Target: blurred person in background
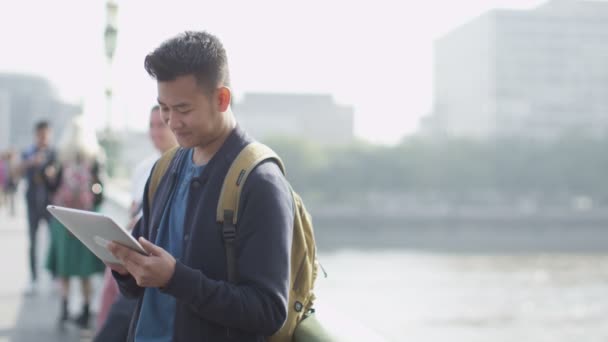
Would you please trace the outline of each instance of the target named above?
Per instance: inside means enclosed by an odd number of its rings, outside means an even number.
[[[133,200],[130,210],[130,215],[133,219],[130,225],[132,227],[137,221],[142,213],[142,208],[143,196],[146,182],[155,163],[161,155],[177,145],[177,142],[174,135],[169,128],[163,121],[160,114],[160,107],[156,105],[151,109],[149,127],[149,136],[157,152],[140,162],[135,168],[131,178],[132,182],[131,193]]]
[[[86,124],[81,116],[74,118],[67,128],[59,143],[56,161],[46,165],[43,178],[49,192],[52,196],[51,204],[76,209],[97,211],[103,199],[103,189],[101,183],[101,168],[105,158],[103,152],[98,143],[94,130]],[[51,239],[46,266],[53,276],[60,279],[61,285],[61,309],[59,321],[61,328],[68,319],[68,300],[70,287],[69,278],[74,277],[81,279],[82,293],[84,302],[81,314],[76,320],[77,325],[82,328],[88,327],[90,319],[90,304],[92,293],[91,276],[104,271],[104,264],[61,224],[56,219],[52,219],[50,224],[51,230]]]
[[[32,294],[36,291],[37,271],[36,253],[37,247],[37,234],[40,221],[44,220],[49,223],[50,216],[45,207],[50,203],[48,191],[43,181],[43,169],[45,165],[54,162],[56,155],[55,150],[50,146],[52,133],[49,123],[46,121],[40,121],[35,126],[35,143],[22,153],[22,161],[18,168],[19,174],[25,176],[26,186],[26,199],[29,230],[29,257],[31,277],[31,282],[26,290],[26,294]]]
[[[109,267],[104,277],[104,284],[102,293],[101,306],[96,323],[99,330],[94,342],[124,341],[127,339],[130,321],[137,301],[133,299],[129,299],[121,295]],[[168,126],[164,123],[160,115],[160,107],[156,104],[151,110],[149,120],[149,136],[157,152],[140,162],[134,170],[131,179],[132,190],[131,192],[133,201],[130,208],[130,220],[129,229],[133,227],[141,215],[143,198],[146,182],[155,163],[162,154],[178,144],[175,137]]]
[[[6,160],[7,153],[0,153],[0,207],[4,205],[6,201],[5,191],[8,174],[8,164]]]
[[[17,162],[16,154],[14,150],[9,150],[5,156],[5,160],[7,172],[4,187],[5,196],[9,209],[10,214],[13,218],[16,214],[15,199],[15,194],[17,190],[18,177],[16,168]]]

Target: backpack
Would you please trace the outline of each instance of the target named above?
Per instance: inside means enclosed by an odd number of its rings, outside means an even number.
[[[300,196],[291,189],[295,207],[293,238],[291,253],[290,289],[288,301],[288,313],[286,321],[281,329],[268,339],[269,342],[281,342],[292,341],[297,327],[306,318],[314,312],[312,308],[314,299],[313,289],[318,270],[318,265],[316,257],[316,247],[311,216],[308,213]],[[237,274],[235,248],[235,242],[238,231],[238,218],[239,204],[242,188],[249,174],[261,163],[268,160],[274,161],[285,175],[285,168],[279,156],[267,146],[256,142],[248,145],[242,150],[233,162],[224,180],[217,208],[216,216],[217,222],[222,225],[222,233],[225,247],[228,273],[228,281],[235,283]],[[179,147],[175,147],[163,155],[157,163],[151,175],[148,193],[148,199],[151,204],[156,190],[162,178],[169,166]]]
[[[77,163],[66,163],[62,168],[60,184],[53,198],[53,203],[70,208],[85,210],[93,210],[95,198],[91,188],[93,182],[92,169],[88,162]]]

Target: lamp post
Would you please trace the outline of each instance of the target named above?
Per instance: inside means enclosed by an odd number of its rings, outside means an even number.
[[[112,111],[112,98],[113,94],[112,85],[112,64],[116,47],[117,33],[118,33],[117,24],[118,4],[113,0],[107,0],[106,5],[106,25],[104,33],[105,52],[107,61],[107,79],[105,92],[106,98],[107,113],[106,122],[106,135],[111,131]]]
[[[106,0],[106,24],[104,32],[104,38],[105,52],[107,63],[106,82],[105,86],[106,108],[106,118],[105,129],[101,143],[105,150],[107,155],[107,164],[106,164],[108,175],[112,177],[116,175],[117,168],[120,149],[118,138],[112,128],[112,101],[113,97],[112,76],[112,66],[116,45],[118,31],[117,26],[118,5],[115,0]]]

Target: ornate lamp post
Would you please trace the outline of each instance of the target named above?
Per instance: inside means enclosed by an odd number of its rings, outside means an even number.
[[[106,25],[104,33],[105,52],[107,60],[108,69],[106,87],[105,91],[107,108],[106,129],[106,133],[111,130],[112,112],[112,64],[116,47],[117,33],[118,33],[117,26],[117,22],[118,4],[113,0],[108,0],[106,3]]]
[[[117,23],[118,5],[115,0],[106,0],[106,24],[104,32],[104,38],[105,52],[107,63],[107,67],[105,91],[106,103],[106,117],[105,130],[101,142],[107,154],[107,171],[110,176],[115,176],[116,172],[120,149],[118,138],[112,128],[112,101],[113,97],[112,80],[112,66],[116,45],[118,32]]]

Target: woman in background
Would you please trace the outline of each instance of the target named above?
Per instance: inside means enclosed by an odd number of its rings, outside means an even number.
[[[57,150],[58,156],[57,161],[45,167],[45,182],[51,194],[51,203],[55,205],[77,209],[97,211],[103,199],[100,171],[104,156],[96,137],[95,133],[80,116],[73,119],[61,139]],[[62,326],[68,319],[69,278],[74,277],[81,279],[81,286],[84,303],[81,314],[76,320],[77,325],[82,328],[88,327],[90,319],[90,303],[92,295],[91,276],[104,271],[104,264],[92,253],[59,222],[54,218],[51,222],[51,242],[46,267],[61,283],[61,290],[62,302],[59,322]]]

